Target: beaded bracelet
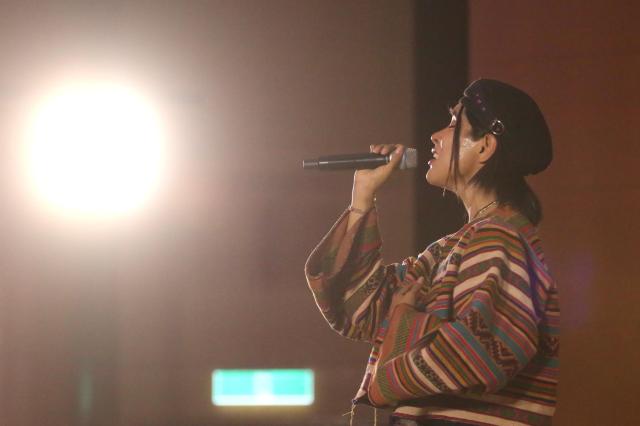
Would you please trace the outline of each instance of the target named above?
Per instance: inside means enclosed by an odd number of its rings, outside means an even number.
[[[358,208],[352,207],[354,206],[349,206],[348,209],[349,212],[352,212],[363,215],[367,214],[371,209],[365,210],[367,211]]]

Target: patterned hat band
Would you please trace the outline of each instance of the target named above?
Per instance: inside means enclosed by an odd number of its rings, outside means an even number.
[[[486,125],[489,132],[496,136],[502,135],[506,130],[504,123],[495,115],[489,105],[478,91],[475,91],[471,93],[466,92],[460,101],[465,107],[469,111],[476,117],[478,118],[480,122]]]

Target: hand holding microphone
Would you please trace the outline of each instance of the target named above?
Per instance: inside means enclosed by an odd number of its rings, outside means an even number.
[[[352,193],[352,201],[351,205],[355,210],[368,211],[373,205],[376,192],[397,168],[404,169],[415,168],[417,164],[417,151],[413,148],[407,148],[399,144],[380,144],[378,145],[370,145],[370,153],[325,156],[303,161],[303,169],[332,170],[356,169]]]
[[[373,145],[369,148],[371,153],[390,158],[387,163],[373,169],[361,169],[356,171],[354,175],[354,183],[352,195],[352,201],[354,202],[358,200],[373,202],[374,196],[378,189],[386,182],[393,172],[400,164],[407,149],[402,145],[396,145],[385,144],[381,145]],[[369,202],[366,206],[370,207]],[[353,207],[356,207],[352,202]]]
[[[335,155],[324,156],[313,159],[303,160],[303,169],[312,169],[322,171],[327,171],[351,169],[373,169],[390,162],[390,154],[382,154],[378,152],[373,152],[375,147],[391,146],[395,148],[396,145],[371,145],[371,151],[366,153]],[[403,169],[414,168],[417,164],[417,151],[413,148],[407,148],[404,152],[398,168]]]
[[[396,168],[397,169],[405,157],[408,150],[413,151],[411,165],[415,168],[417,161],[415,149],[408,149],[401,145],[382,144],[384,145],[370,145],[370,152],[376,154],[385,156],[389,156],[389,163],[373,169],[367,169],[357,170],[354,175],[354,180],[352,190],[352,194],[351,207],[355,208],[362,211],[368,211],[373,207],[375,199],[375,195],[378,190],[389,178]],[[352,214],[349,219],[348,228],[350,228],[357,222],[357,218]]]

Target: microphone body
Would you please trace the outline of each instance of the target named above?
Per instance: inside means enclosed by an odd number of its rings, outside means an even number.
[[[385,155],[370,153],[360,153],[358,154],[351,154],[323,156],[313,159],[303,160],[303,169],[313,169],[326,171],[335,170],[342,170],[373,169],[390,162],[391,154]],[[406,148],[398,168],[403,169],[415,168],[417,165],[417,151],[413,148]]]

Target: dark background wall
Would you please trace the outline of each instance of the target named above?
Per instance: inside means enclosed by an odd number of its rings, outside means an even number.
[[[555,159],[550,169],[531,180],[544,203],[545,217],[541,229],[550,265],[559,285],[562,311],[561,376],[560,402],[556,424],[564,425],[637,424],[640,416],[634,390],[640,380],[639,370],[635,367],[640,349],[640,312],[636,307],[640,301],[638,252],[635,241],[640,235],[636,217],[640,209],[640,190],[637,162],[640,158],[640,150],[633,128],[640,108],[634,100],[640,89],[637,76],[640,69],[640,39],[636,36],[640,9],[634,2],[521,2],[495,1],[490,2],[469,2],[470,78],[493,76],[522,86],[538,100],[547,117],[554,137]]]
[[[302,172],[301,159],[322,154],[366,150],[370,143],[399,142],[420,145],[446,116],[445,103],[456,98],[467,80],[483,76],[508,80],[533,94],[546,112],[556,141],[553,167],[531,181],[544,203],[546,216],[542,229],[549,260],[561,288],[563,315],[562,384],[557,425],[635,424],[640,417],[634,403],[639,316],[634,239],[639,231],[633,220],[638,210],[637,157],[633,128],[640,42],[633,34],[639,7],[621,3],[475,1],[466,2],[310,1],[4,1],[0,2],[0,48],[3,54],[0,82],[3,193],[0,262],[0,425],[342,425],[363,370],[369,347],[342,339],[326,327],[304,283],[302,268],[307,254],[350,200],[351,173],[324,175]],[[170,177],[161,194],[142,210],[124,220],[72,222],[44,210],[26,195],[19,178],[19,141],[25,115],[40,92],[67,73],[121,75],[152,95],[165,118],[172,149]],[[424,168],[399,175],[378,196],[387,258],[390,262],[408,255],[462,219],[455,201],[429,191],[418,198]],[[265,368],[308,367],[317,371],[317,403],[307,409],[223,410],[210,405],[210,376],[213,368]],[[355,424],[372,424],[372,409],[358,409]]]

